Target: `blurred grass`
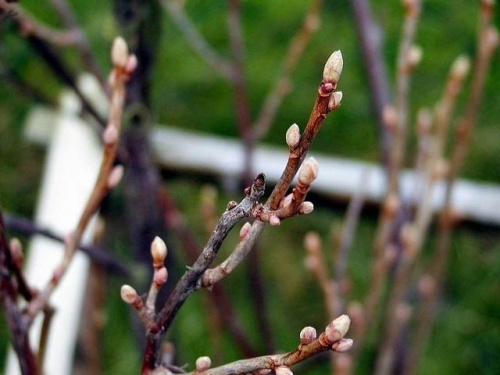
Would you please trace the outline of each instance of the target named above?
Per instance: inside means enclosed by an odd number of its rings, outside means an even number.
[[[500,253],[497,229],[460,228],[455,232],[446,293],[436,325],[422,361],[420,374],[500,374],[500,303]],[[344,72],[338,88],[344,91],[343,107],[328,119],[313,147],[314,151],[372,161],[377,160],[377,138],[353,23],[347,1],[326,2],[320,30],[313,38],[293,78],[294,92],[285,99],[271,130],[264,141],[282,145],[284,132],[294,121],[304,127],[311,108],[324,62],[333,49],[341,49],[345,60]],[[152,86],[153,121],[220,135],[237,136],[231,86],[215,73],[190,49],[182,35],[165,14],[163,22],[163,35]],[[305,325],[324,326],[327,321],[320,293],[314,279],[303,267],[302,237],[309,230],[315,230],[327,239],[332,222],[341,223],[343,213],[325,204],[311,215],[286,221],[278,228],[269,229],[264,235],[260,247],[265,282],[268,287],[268,313],[280,350],[295,348],[299,330]],[[448,69],[455,57],[463,53],[474,56],[477,2],[458,0],[454,2],[426,0],[416,42],[424,49],[424,58],[414,75],[411,96],[412,117],[421,106],[433,106],[440,96]],[[299,0],[276,0],[272,2],[244,1],[243,5],[247,82],[253,119],[257,115],[265,95],[276,79],[289,40],[301,22],[309,3]],[[34,102],[3,83],[0,87],[0,203],[3,209],[29,216],[33,213],[43,162],[44,151],[26,143],[22,136],[23,120]],[[500,76],[498,52],[494,58],[471,147],[463,173],[464,177],[500,183],[498,160],[500,153],[500,97],[497,93]],[[106,373],[137,374],[141,353],[136,350],[127,326],[131,310],[117,298],[121,280],[113,280],[110,287],[103,355]],[[193,363],[196,356],[212,353],[208,322],[204,312],[204,290],[192,296],[181,310],[171,336],[175,339],[179,354],[178,364]],[[49,96],[57,98],[61,86],[22,39],[11,32],[3,32],[0,48],[1,61],[15,70]],[[104,72],[109,68],[108,49],[117,30],[113,20],[111,2],[73,1],[78,19],[83,24]],[[203,34],[222,55],[229,56],[224,2],[189,0],[187,10]],[[360,223],[349,261],[349,273],[352,279],[352,298],[361,298],[369,282],[369,257],[375,222],[371,216]],[[244,266],[228,278],[224,284],[235,303],[236,310],[253,342],[259,346],[259,336],[251,302],[252,292],[246,284],[246,271]],[[385,31],[385,54],[390,72],[394,71],[402,14],[399,3],[374,0],[373,11]],[[201,242],[204,237],[197,208],[199,183],[181,178],[168,181],[168,185]],[[57,18],[45,2],[23,0],[23,6],[45,21],[57,25]],[[367,373],[374,356],[374,349],[367,349],[359,366],[359,373]],[[229,338],[224,347],[224,360],[228,361],[241,357]],[[306,374],[325,374],[329,363],[323,362],[303,369]],[[73,51],[66,51],[63,56],[77,69],[79,63]],[[234,232],[221,252],[226,253],[236,241]],[[221,211],[227,201],[239,197],[223,195],[219,200]],[[433,236],[425,249],[428,256],[433,250]],[[462,94],[458,110],[460,114],[467,97]],[[5,352],[6,340],[0,340],[0,352]],[[2,319],[0,337],[7,337]],[[5,359],[0,355],[0,368]],[[5,22],[0,28],[9,29]]]

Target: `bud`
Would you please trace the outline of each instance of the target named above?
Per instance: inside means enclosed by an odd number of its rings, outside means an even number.
[[[423,54],[422,48],[418,46],[414,45],[412,46],[411,46],[408,52],[408,62],[409,66],[413,68],[414,67],[416,66],[421,62]]]
[[[124,173],[124,169],[123,165],[116,165],[111,171],[108,177],[107,184],[109,189],[110,188],[111,189],[118,185],[118,184],[121,180],[123,177]]]
[[[102,135],[102,138],[105,145],[111,145],[117,142],[118,138],[118,130],[116,126],[110,125],[108,125],[105,129]]]
[[[333,110],[337,109],[340,105],[343,97],[343,92],[341,91],[335,91],[337,92],[333,92],[331,96],[328,104],[328,108],[329,110]]]
[[[271,226],[279,226],[280,224],[280,220],[278,216],[274,215],[273,215],[269,218],[269,222]]]
[[[298,179],[299,183],[306,185],[310,185],[316,178],[318,174],[318,164],[314,157],[311,157],[305,161],[300,170]]]
[[[315,328],[313,327],[307,326],[302,329],[300,333],[300,340],[301,344],[305,345],[310,343],[316,339],[317,337],[317,333]]]
[[[343,66],[343,58],[340,50],[333,52],[327,61],[324,68],[323,75],[323,80],[326,82],[332,82],[335,86],[339,79],[342,72]]]
[[[495,27],[491,26],[486,30],[485,41],[486,39],[486,44],[490,49],[490,51],[497,47],[499,43],[499,35],[498,31]]]
[[[167,247],[165,243],[160,237],[156,236],[151,245],[151,253],[155,264],[163,264],[164,261],[167,255]]]
[[[427,108],[423,108],[418,111],[417,118],[417,130],[419,135],[421,135],[428,134],[432,125],[432,115],[429,109]]]
[[[341,316],[332,321],[325,329],[326,338],[329,344],[332,344],[338,340],[344,337],[347,332],[349,328],[350,322],[350,318],[346,315],[341,315]]]
[[[211,365],[211,361],[210,357],[206,356],[201,356],[203,357],[199,357],[196,361],[196,371],[204,371],[209,369]]]
[[[158,286],[164,285],[167,282],[168,278],[168,272],[166,268],[165,267],[161,267],[161,268],[156,271],[155,271],[153,279],[154,283]]]
[[[353,340],[351,339],[346,338],[342,338],[332,344],[332,350],[336,351],[337,352],[345,352],[349,350],[350,350],[353,345]]]
[[[314,209],[314,205],[313,203],[309,201],[302,202],[299,208],[299,213],[302,214],[310,214]]]
[[[321,239],[318,233],[314,232],[307,232],[304,238],[304,246],[308,252],[312,253],[316,253],[320,251],[321,251],[322,243]]]
[[[399,128],[399,124],[398,115],[397,111],[395,107],[391,105],[387,105],[383,107],[382,115],[383,121],[388,130],[392,132],[396,132]]]
[[[138,65],[138,60],[136,55],[135,54],[131,54],[133,55],[130,55],[124,68],[125,71],[129,74],[133,73],[137,67]]]
[[[299,143],[300,139],[300,130],[297,124],[294,123],[294,124],[289,127],[286,133],[286,142],[288,146],[292,149],[296,147]]]
[[[278,375],[293,375],[293,373],[289,367],[285,366],[280,366],[275,369],[275,374]]]
[[[138,297],[137,293],[134,288],[128,285],[123,285],[121,289],[121,296],[122,300],[128,304],[133,304],[136,300]]]
[[[9,243],[10,251],[13,263],[19,268],[23,268],[22,267],[24,261],[24,257],[22,248],[22,244],[18,238],[12,238]]]
[[[111,58],[114,65],[123,68],[126,66],[129,57],[129,53],[127,44],[122,37],[118,37],[114,40],[111,52]]]
[[[433,293],[435,289],[435,278],[430,275],[427,274],[422,276],[418,282],[418,290],[421,295],[425,297],[427,297],[431,295],[431,293]]]
[[[293,200],[293,194],[291,193],[284,197],[280,202],[279,207],[282,208],[287,206],[290,205]]]
[[[451,68],[451,75],[457,78],[462,79],[466,77],[470,69],[471,63],[470,64],[470,60],[467,56],[463,55],[459,55],[461,56],[457,57],[453,64]]]
[[[251,226],[252,225],[248,222],[246,222],[241,228],[239,234],[240,239],[242,240],[246,237],[250,230]]]
[[[400,205],[400,200],[397,194],[392,194],[391,192],[386,198],[384,202],[383,211],[383,215],[388,217],[392,217],[396,214],[399,209]]]

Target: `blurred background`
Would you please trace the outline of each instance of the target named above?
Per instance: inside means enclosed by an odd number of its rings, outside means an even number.
[[[120,187],[107,198],[102,211],[107,224],[102,246],[117,256],[130,272],[128,276],[105,274],[101,288],[106,298],[100,304],[100,370],[106,374],[137,374],[141,361],[140,339],[133,329],[133,311],[119,297],[120,286],[126,282],[146,292],[148,280],[148,243],[157,232],[164,237],[170,249],[169,284],[174,282],[191,259],[185,247],[186,240],[171,219],[179,211],[192,239],[203,245],[210,232],[210,223],[224,210],[228,200],[241,200],[244,175],[218,174],[195,168],[176,168],[173,163],[159,162],[157,154],[152,153],[154,162],[129,156],[138,148],[150,149],[139,140],[155,126],[170,127],[243,142],[239,130],[238,87],[197,53],[167,7],[151,1],[70,1],[71,7],[102,72],[110,72],[109,48],[116,35],[123,35],[133,49],[140,45],[151,62],[125,113],[125,146],[130,166]],[[315,203],[314,213],[283,221],[279,227],[267,228],[258,245],[258,258],[248,260],[221,283],[232,311],[229,319],[214,306],[212,293],[204,289],[192,295],[182,308],[168,337],[175,345],[176,365],[193,364],[197,356],[210,355],[215,366],[253,354],[292,350],[297,345],[299,331],[308,324],[321,330],[331,318],[327,311],[322,290],[305,263],[304,235],[313,230],[322,238],[326,268],[332,269],[348,202],[346,197],[313,193],[307,198]],[[500,247],[499,224],[468,220],[462,221],[454,228],[444,287],[434,310],[435,318],[419,362],[418,374],[500,374]],[[290,89],[269,126],[269,131],[257,143],[278,146],[286,153],[284,134],[293,122],[304,128],[312,107],[325,61],[334,49],[343,51],[344,69],[338,88],[344,95],[341,107],[328,116],[310,152],[374,163],[380,162],[379,127],[350,1],[326,1],[317,3],[318,24],[290,76]],[[35,105],[57,110],[60,94],[69,87],[36,43],[19,30],[14,17],[6,17],[0,23],[0,205],[4,212],[29,219],[33,217],[47,151],[46,147],[28,141],[24,135],[27,116]],[[479,1],[426,0],[423,4],[415,40],[423,52],[421,63],[414,69],[409,97],[409,119],[406,167],[413,167],[418,145],[415,122],[416,112],[422,107],[433,108],[442,95],[450,66],[458,55],[476,56]],[[310,9],[310,1],[288,0],[265,2],[246,0],[239,3],[243,50],[242,59],[248,114],[252,120],[259,118],[265,97],[278,79],[290,41],[300,29]],[[500,58],[498,52],[493,55],[468,153],[459,177],[478,182],[500,184],[500,94]],[[373,244],[380,207],[373,201],[363,207],[347,257],[346,302],[362,301],[370,286]],[[227,20],[231,2],[189,0],[169,2],[179,8],[218,55],[229,62],[234,53]],[[405,10],[398,1],[370,0],[373,19],[379,26],[382,40],[381,50],[391,94],[395,85],[397,56]],[[383,308],[379,307],[355,362],[353,374],[373,373],[386,323]],[[54,7],[46,1],[23,0],[18,3],[37,20],[56,29],[66,27]],[[142,196],[136,180],[152,174],[167,193],[166,212]],[[76,48],[51,45],[51,49],[75,77],[88,69]],[[438,228],[432,222],[416,268],[423,271],[432,264]],[[296,374],[329,374],[329,358],[319,356],[296,368]],[[467,78],[451,122],[452,129],[465,108],[471,83]],[[222,260],[237,245],[237,227],[221,249]],[[234,319],[251,349],[246,348],[226,325]],[[7,332],[4,319],[0,321],[0,353],[7,352]],[[419,306],[413,279],[407,296],[412,306]],[[13,228],[8,233],[27,243],[28,237]],[[397,345],[403,351],[411,345],[411,334]],[[86,356],[82,342],[76,354],[76,362]],[[133,22],[146,13],[147,23],[140,26]],[[410,318],[402,330],[410,330],[415,320]],[[500,26],[498,11],[491,22]],[[446,155],[453,148],[453,141],[447,142]],[[0,369],[4,366],[5,355],[0,355]],[[387,301],[389,286],[380,299]]]

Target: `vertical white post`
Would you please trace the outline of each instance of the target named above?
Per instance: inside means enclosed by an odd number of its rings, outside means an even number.
[[[36,223],[62,234],[69,234],[75,227],[94,184],[101,160],[101,147],[96,135],[88,124],[82,121],[77,115],[79,103],[73,94],[65,93],[62,98],[62,108],[55,119],[55,128],[49,146],[42,185],[35,218]],[[73,355],[77,336],[89,262],[85,255],[77,253],[71,265],[51,299],[51,305],[56,308],[47,344],[44,369],[44,373],[54,375],[64,375],[72,373]],[[49,280],[55,267],[62,259],[63,246],[59,243],[36,235],[30,242],[25,272],[28,282],[35,287],[42,287]],[[5,374],[12,375],[20,373],[18,361],[11,348]],[[30,333],[32,346],[37,349],[42,319],[38,318]],[[94,223],[92,221],[83,239],[84,243],[89,241]]]

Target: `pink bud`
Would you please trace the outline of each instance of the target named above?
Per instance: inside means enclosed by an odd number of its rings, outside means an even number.
[[[336,341],[344,337],[347,332],[349,328],[350,322],[350,318],[346,315],[341,315],[341,316],[332,321],[325,329],[326,338],[329,344],[333,344]]]
[[[136,55],[135,54],[131,54],[129,57],[125,66],[124,69],[128,74],[130,74],[134,72],[138,65],[138,60]]]
[[[300,340],[301,344],[305,345],[310,343],[316,339],[317,335],[316,329],[313,327],[307,326],[302,329],[300,333]]]
[[[204,371],[209,369],[211,365],[211,361],[210,357],[206,356],[201,356],[203,357],[199,357],[196,361],[196,370],[199,371]]]
[[[293,373],[289,367],[285,366],[280,366],[275,369],[275,374],[278,375],[293,375]]]
[[[115,126],[111,125],[108,125],[105,129],[102,136],[103,140],[103,142],[107,145],[111,145],[117,142],[118,138],[118,130]]]
[[[269,222],[271,226],[279,226],[280,224],[280,220],[278,216],[273,215],[269,218]]]
[[[124,167],[121,165],[116,165],[111,171],[107,182],[108,188],[112,189],[113,188],[118,185],[118,184],[121,180],[123,178],[124,172]]]
[[[336,351],[337,352],[345,352],[349,350],[350,350],[353,345],[353,340],[351,339],[346,338],[342,338],[332,344],[332,350]]]
[[[301,203],[300,207],[299,208],[299,213],[304,214],[310,214],[314,209],[314,205],[312,202],[308,201]]]
[[[168,277],[168,273],[166,268],[165,267],[161,267],[161,268],[154,272],[154,283],[158,286],[164,285],[167,281]]]
[[[241,228],[239,234],[240,239],[242,240],[246,237],[249,232],[251,228],[251,224],[248,222],[246,222]]]

